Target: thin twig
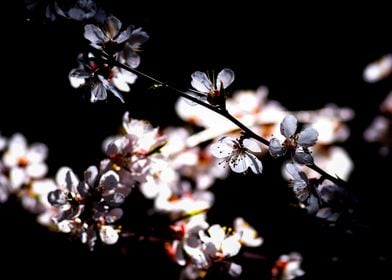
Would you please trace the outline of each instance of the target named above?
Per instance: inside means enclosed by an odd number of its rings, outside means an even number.
[[[176,93],[180,96],[209,109],[226,118],[232,122],[245,132],[246,135],[262,143],[268,147],[270,143],[268,140],[257,134],[233,116],[225,109],[209,104],[189,94],[185,91],[179,89],[175,87],[161,81],[155,78],[136,69],[130,67],[124,64],[119,62],[108,55],[103,53],[100,54],[106,59],[113,65],[143,77],[157,84],[161,87],[169,89]],[[333,176],[328,173],[313,163],[306,166],[313,170],[317,172],[322,176],[336,184],[340,186],[344,186],[347,184],[341,179]]]

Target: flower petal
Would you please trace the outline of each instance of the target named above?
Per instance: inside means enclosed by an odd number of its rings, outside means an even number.
[[[111,226],[103,225],[100,229],[99,235],[103,243],[110,245],[114,244],[118,241],[119,237],[119,235],[117,231]]]
[[[232,170],[233,171],[237,173],[242,173],[246,171],[248,169],[250,161],[247,160],[247,156],[246,156],[242,153],[241,153],[230,158],[229,165]]]
[[[25,171],[21,168],[17,167],[16,168],[12,168],[10,172],[10,184],[11,190],[17,190],[24,184],[25,184],[28,179],[26,175],[27,175]]]
[[[98,168],[95,166],[90,166],[84,173],[84,181],[90,186],[94,186],[96,180],[98,175]]]
[[[36,143],[31,145],[26,155],[26,157],[30,163],[36,163],[44,161],[47,158],[48,150],[47,146],[45,144],[37,143]]]
[[[232,153],[233,152],[233,148],[229,146],[224,143],[220,142],[216,143],[215,143],[210,146],[209,150],[213,156],[214,156],[217,158],[225,158],[229,157]]]
[[[92,24],[87,24],[84,28],[84,37],[91,42],[94,46],[104,41],[105,36],[101,29],[96,26]]]
[[[91,102],[95,102],[98,100],[105,100],[107,97],[107,93],[106,89],[102,83],[98,82],[99,83],[95,83],[91,91],[91,96],[90,100]]]
[[[136,28],[138,29],[133,30],[128,42],[132,48],[136,49],[138,48],[149,39],[149,35],[144,31],[143,32],[142,28]]]
[[[238,278],[241,275],[242,271],[242,266],[232,262],[229,264],[228,273],[229,275],[234,278]]]
[[[120,208],[113,208],[109,213],[105,215],[105,221],[108,223],[113,223],[120,219],[123,215],[123,210]]]
[[[252,152],[258,153],[261,152],[261,149],[258,143],[257,142],[250,139],[244,139],[242,143],[243,143],[243,146]]]
[[[303,130],[300,133],[298,137],[298,144],[306,148],[310,146],[312,146],[316,144],[319,133],[315,129],[311,127],[308,127]]]
[[[254,155],[247,152],[245,156],[246,166],[251,168],[252,172],[256,174],[261,174],[263,170],[262,162]]]
[[[272,157],[273,156],[275,158],[283,156],[286,152],[286,150],[279,140],[280,139],[274,138],[273,137],[270,141],[269,147],[269,151]]]
[[[287,115],[283,120],[280,125],[281,134],[285,136],[287,138],[291,138],[294,134],[296,132],[297,126],[297,119],[292,115]]]
[[[225,68],[219,72],[216,81],[216,89],[220,89],[221,82],[223,84],[223,88],[225,89],[233,82],[235,78],[235,74],[234,73],[231,69],[227,68]]]
[[[234,256],[238,254],[241,248],[241,244],[239,241],[239,235],[237,234],[233,235],[232,235],[225,239],[223,241],[221,244],[221,250],[224,257],[230,257]]]
[[[314,161],[312,155],[311,156],[310,152],[306,151],[297,150],[294,155],[294,159],[297,163],[306,165],[308,164],[312,164]]]
[[[115,172],[111,170],[109,171],[108,171],[101,176],[99,184],[102,186],[105,191],[110,190],[111,190],[117,187],[119,183],[119,175]]]
[[[46,165],[47,164],[39,163],[34,163],[36,164],[31,164],[27,166],[26,171],[27,175],[33,178],[40,178],[46,175],[48,169]]]
[[[118,44],[120,44],[126,41],[130,38],[132,31],[132,26],[129,26],[128,28],[123,31],[118,35],[114,41]]]
[[[122,26],[122,24],[120,20],[114,16],[109,16],[105,21],[106,27],[105,34],[109,39],[113,39],[119,32]]]
[[[198,71],[195,71],[191,76],[192,79],[191,84],[194,89],[203,93],[208,93],[211,89],[212,84],[206,73]]]

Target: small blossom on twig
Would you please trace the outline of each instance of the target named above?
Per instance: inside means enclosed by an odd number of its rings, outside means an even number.
[[[298,123],[297,119],[292,115],[287,115],[283,120],[280,125],[280,130],[282,135],[286,138],[282,144],[279,139],[273,137],[270,141],[269,149],[270,153],[273,157],[278,157],[283,156],[289,149],[294,151],[293,159],[297,162],[301,164],[309,164],[313,163],[313,159],[311,154],[308,148],[316,143],[318,135],[318,132],[314,128],[308,127],[304,129],[300,132],[296,134]]]
[[[261,161],[252,153],[257,153],[261,152],[261,148],[255,141],[248,139],[243,139],[239,140],[228,137],[223,137],[216,143],[211,145],[210,150],[213,155],[218,158],[223,159],[222,163],[223,162],[227,163],[233,171],[237,173],[241,173],[245,172],[249,168],[256,174],[262,174],[263,168]]]

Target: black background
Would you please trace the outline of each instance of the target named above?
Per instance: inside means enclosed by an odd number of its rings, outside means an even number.
[[[263,84],[270,89],[270,98],[277,100],[290,110],[321,108],[328,103],[351,107],[356,111],[356,117],[350,124],[352,133],[348,141],[343,144],[356,164],[349,183],[359,202],[357,210],[361,225],[353,228],[353,234],[347,234],[344,228],[330,229],[301,211],[288,207],[288,201],[293,198],[279,174],[279,163],[268,159],[264,160],[264,173],[261,177],[232,175],[229,180],[217,184],[213,189],[216,194],[216,203],[209,216],[211,223],[229,224],[239,214],[255,225],[265,239],[264,245],[255,252],[268,256],[266,261],[238,260],[245,268],[243,279],[268,279],[271,263],[281,254],[299,250],[304,256],[305,279],[331,279],[341,277],[380,277],[390,264],[389,196],[391,160],[379,158],[376,146],[365,143],[362,138],[363,131],[378,112],[378,106],[392,88],[391,79],[370,85],[362,81],[362,71],[367,64],[392,50],[390,19],[382,14],[383,6],[374,10],[363,5],[361,13],[358,7],[334,7],[284,6],[275,8],[238,3],[215,6],[200,3],[182,7],[173,5],[164,7],[151,3],[143,4],[102,1],[103,6],[126,24],[142,26],[151,37],[144,48],[140,70],[182,88],[188,88],[192,71],[228,68],[235,70],[236,79],[231,89],[254,89]],[[10,136],[15,132],[22,132],[30,142],[43,142],[49,146],[49,175],[53,175],[60,166],[71,166],[79,175],[89,165],[98,163],[103,157],[100,144],[104,138],[117,132],[124,112],[128,110],[133,117],[149,119],[155,126],[182,125],[173,109],[174,93],[148,90],[152,83],[140,78],[126,97],[126,105],[112,97],[106,102],[89,104],[89,95],[69,87],[68,71],[76,66],[76,55],[87,48],[81,23],[64,20],[44,23],[39,17],[30,17],[23,8],[22,2],[6,9],[11,16],[7,23],[3,64],[0,117],[0,128],[2,135]],[[48,268],[56,268],[71,275],[77,266],[86,274],[107,273],[116,276],[124,272],[137,279],[158,277],[175,280],[179,268],[168,260],[161,246],[144,242],[123,241],[118,245],[99,248],[91,254],[88,249],[60,234],[52,233],[35,223],[34,217],[21,208],[15,198],[0,207],[1,226],[0,251],[9,264],[41,262],[39,269],[29,270],[30,275],[43,275]],[[146,223],[140,200],[131,198],[128,204],[126,222],[137,227]],[[136,273],[144,273],[144,278],[136,277]],[[14,274],[24,271],[10,269]]]

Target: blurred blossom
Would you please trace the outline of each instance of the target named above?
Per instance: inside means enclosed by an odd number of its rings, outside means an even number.
[[[10,193],[11,187],[11,185],[8,177],[1,173],[0,174],[0,203],[3,203],[7,201]],[[0,170],[1,168],[2,162],[1,164],[0,162]]]
[[[391,146],[392,146],[391,135],[392,132],[391,127],[391,122],[389,119],[382,116],[377,116],[372,122],[368,128],[364,131],[364,137],[366,141],[371,142],[378,142],[381,146],[379,151],[382,156],[386,156],[389,155]]]
[[[375,142],[380,144],[380,149],[379,151],[382,156],[388,156],[390,152],[392,145],[392,136],[391,138],[392,130],[392,92],[387,95],[387,96],[381,104],[380,109],[382,115],[376,116],[367,129],[365,130],[363,135],[365,140],[369,142]]]
[[[363,72],[363,80],[369,83],[373,83],[381,80],[389,76],[392,71],[392,54],[388,54],[373,62],[366,66],[366,67]]]
[[[316,145],[322,144],[323,145],[328,145],[332,144],[336,142],[343,142],[349,137],[350,133],[349,127],[347,126],[346,122],[352,120],[354,117],[354,111],[349,108],[340,108],[333,104],[328,104],[323,108],[319,110],[313,111],[304,111],[296,112],[296,116],[301,122],[305,123],[305,127],[312,127],[317,130],[319,134]]]
[[[381,104],[380,107],[380,111],[385,114],[392,116],[392,92],[390,92]]]
[[[252,227],[241,217],[237,217],[234,221],[234,231],[240,234],[240,243],[245,246],[252,247],[256,247],[261,246],[263,242],[263,238],[259,236],[258,235],[257,231]]]
[[[38,215],[36,220],[41,224],[50,227],[54,225],[52,219],[55,216],[56,212],[55,208],[50,204],[47,198],[49,193],[57,189],[56,183],[51,179],[41,179],[32,182],[27,188],[23,189],[20,193],[22,206],[30,212]]]
[[[272,270],[272,276],[274,280],[291,280],[304,275],[306,273],[300,268],[302,261],[302,257],[299,253],[295,252],[293,252],[287,255],[281,255],[277,261],[276,261],[274,266]]]
[[[2,158],[5,168],[9,169],[10,186],[12,191],[16,191],[25,184],[29,183],[31,179],[38,179],[45,176],[48,168],[45,162],[48,152],[47,146],[41,143],[36,143],[29,146],[25,137],[21,134],[14,134],[10,139],[7,148],[4,153]]]
[[[226,101],[226,109],[235,117],[250,128],[257,132],[264,137],[269,137],[277,132],[280,129],[278,124],[288,112],[278,102],[267,100],[268,91],[266,87],[260,87],[255,91],[249,90],[235,91],[232,97],[228,97]],[[238,132],[234,136],[239,136],[238,127],[220,115],[202,106],[192,106],[182,98],[179,98],[176,104],[176,111],[179,117],[193,125],[203,127],[206,129],[194,134],[186,140],[189,146],[195,146],[203,142],[208,141],[231,132]]]
[[[106,13],[98,6],[94,0],[29,0],[25,0],[25,6],[27,10],[32,11],[40,12],[44,13],[47,18],[53,21],[60,17],[80,21],[89,19],[94,18],[99,21]]]
[[[313,153],[314,159],[318,166],[330,174],[344,180],[348,180],[354,168],[354,164],[350,156],[344,148],[336,146],[332,146],[327,148],[317,147],[316,148]],[[309,177],[313,177],[319,175],[314,170],[307,168],[301,168]]]

